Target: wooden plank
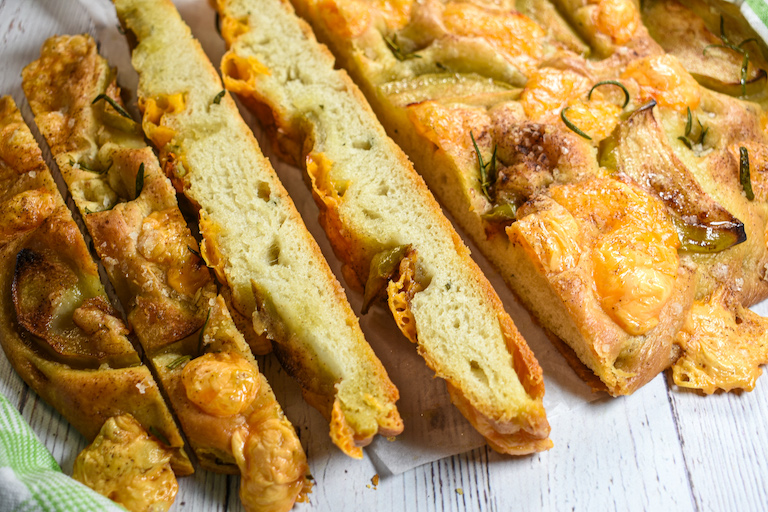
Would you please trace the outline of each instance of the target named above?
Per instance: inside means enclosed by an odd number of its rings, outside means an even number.
[[[768,426],[768,386],[764,375],[758,382],[755,390],[751,392],[717,394],[712,396],[703,396],[693,392],[671,390],[669,394],[681,441],[691,489],[698,509],[703,511],[716,510],[762,511],[768,507]]]
[[[690,496],[684,462],[668,400],[664,380],[661,375],[631,396],[615,399],[607,398],[591,403],[572,413],[551,418],[554,449],[538,456],[510,461],[494,453],[489,456],[489,473],[492,490],[506,489],[491,495],[491,510],[533,509],[554,510],[695,510]]]

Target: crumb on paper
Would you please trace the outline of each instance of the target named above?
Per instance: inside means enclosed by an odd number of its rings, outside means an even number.
[[[460,487],[456,489],[456,493],[463,496],[464,492],[463,493],[463,488]]]
[[[396,436],[388,436],[390,437],[386,437],[386,440],[390,442],[394,442],[397,440]],[[767,269],[766,272],[768,272],[768,264],[766,264]]]
[[[379,476],[380,475],[376,474],[372,477],[371,482],[373,486],[375,490],[379,483]]]

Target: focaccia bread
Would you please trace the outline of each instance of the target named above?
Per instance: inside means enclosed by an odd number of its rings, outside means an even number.
[[[379,296],[384,296],[399,328],[417,347],[429,366],[446,382],[452,401],[497,451],[514,455],[550,449],[549,427],[542,403],[544,388],[541,369],[495,293],[405,155],[386,134],[358,89],[343,71],[334,70],[333,56],[315,40],[310,28],[295,15],[289,3],[279,0],[218,0],[223,36],[230,48],[221,63],[225,86],[238,94],[268,124],[282,155],[306,168],[316,202],[321,210],[321,222],[345,268],[344,275],[351,285],[364,292],[364,310]]]
[[[150,148],[146,146],[139,127],[123,109],[114,75],[90,36],[59,36],[45,41],[40,58],[24,68],[22,84],[42,133],[46,136],[58,165],[89,230],[96,249],[128,313],[128,320],[144,349],[202,467],[216,472],[242,473],[241,494],[247,510],[288,510],[308,486],[306,457],[294,429],[284,415],[242,336],[237,330],[208,270],[199,254],[198,246],[177,205],[175,191]],[[259,451],[243,448],[258,445]]]
[[[93,440],[108,418],[128,413],[138,421],[142,429],[161,438],[171,455],[171,465],[178,476],[192,474],[193,468],[184,450],[184,442],[149,369],[143,364],[127,336],[129,332],[107,298],[95,264],[84,240],[55,184],[32,135],[11,98],[6,96],[0,99],[0,291],[3,296],[0,314],[0,343],[13,367],[26,383],[89,440]]]
[[[705,3],[645,2],[643,13],[632,0],[411,1],[345,0],[293,0],[296,10],[307,19],[359,85],[392,137],[402,146],[434,192],[492,262],[541,324],[571,348],[565,354],[575,363],[574,355],[600,379],[599,386],[614,395],[630,393],[672,364],[676,384],[711,392],[717,389],[752,388],[761,363],[768,361],[768,346],[755,334],[767,324],[745,308],[768,296],[765,276],[767,207],[762,185],[768,152],[766,128],[763,46],[745,31],[743,23],[725,13],[723,24]],[[722,322],[705,322],[707,308],[716,312]]]
[[[199,208],[202,255],[219,279],[231,289],[234,307],[253,320],[254,328],[274,342],[275,352],[286,370],[299,381],[306,399],[330,420],[332,441],[348,455],[362,458],[362,447],[370,442],[375,434],[395,435],[403,430],[402,421],[395,406],[399,394],[364,337],[343,292],[268,161],[263,156],[254,137],[240,115],[232,98],[224,92],[218,75],[170,1],[117,0],[117,14],[127,31],[137,38],[132,61],[140,77],[138,96],[143,115],[143,129],[160,153],[160,159],[176,187]]]

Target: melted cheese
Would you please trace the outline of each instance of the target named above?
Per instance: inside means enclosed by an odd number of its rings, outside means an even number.
[[[677,250],[680,246],[677,233],[662,204],[651,196],[615,180],[605,178],[551,189],[552,197],[589,228],[594,234],[592,253],[593,276],[598,297],[604,311],[630,335],[643,335],[658,324],[661,311],[671,295],[679,265]]]
[[[732,305],[726,298],[722,287],[706,299],[695,301],[682,329],[677,335],[675,341],[685,353],[673,366],[673,379],[678,386],[699,389],[709,395],[719,389],[727,391],[734,389],[752,390],[762,372],[760,365],[768,363],[768,343],[765,338],[768,321],[739,305]]]
[[[254,400],[259,390],[260,382],[258,373],[254,366],[239,354],[228,352],[219,353],[207,353],[186,364],[182,372],[182,382],[188,398],[205,412],[216,416],[225,417],[241,413],[247,409]]]
[[[171,452],[145,432],[141,426],[130,414],[108,418],[94,442],[80,453],[74,463],[73,478],[83,483],[103,495],[120,504],[132,512],[142,512],[146,511],[159,512],[168,510],[175,498],[179,486],[170,465]]]
[[[537,24],[522,14],[512,11],[494,11],[482,8],[472,3],[458,2],[450,2],[445,7],[443,14],[443,22],[447,30],[454,35],[465,37],[482,38],[497,50],[509,61],[516,66],[526,75],[530,73],[537,67],[542,55],[542,49],[541,40],[547,35]]]
[[[630,41],[637,29],[640,23],[640,15],[634,3],[630,0],[590,0],[590,3],[598,5],[593,12],[593,22],[597,31],[610,37],[615,44],[622,45]]]
[[[632,61],[621,75],[623,79],[634,79],[640,87],[642,97],[648,99],[653,98],[660,106],[673,108],[681,112],[686,112],[687,108],[694,110],[699,106],[701,99],[701,90],[699,85],[693,77],[685,70],[677,59],[673,56],[666,54]]]

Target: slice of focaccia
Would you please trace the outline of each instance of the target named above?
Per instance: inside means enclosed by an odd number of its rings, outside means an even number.
[[[252,319],[257,332],[267,333],[283,366],[300,382],[306,400],[330,418],[332,440],[349,456],[362,457],[361,447],[369,443],[375,434],[394,435],[402,431],[402,421],[394,404],[399,394],[365,339],[343,292],[268,161],[263,156],[254,137],[240,115],[232,98],[224,92],[219,76],[169,0],[119,0],[115,2],[120,20],[138,42],[131,59],[140,77],[138,93],[145,133],[158,148],[165,170],[177,187],[199,208],[200,228],[203,237],[202,254],[219,279],[231,288],[234,307]]]
[[[402,146],[426,181],[543,326],[572,348],[567,357],[577,356],[613,395],[628,394],[674,363],[675,383],[711,392],[715,389],[752,388],[768,352],[753,330],[766,322],[743,309],[768,295],[765,277],[767,204],[761,187],[767,158],[766,114],[757,103],[766,99],[760,47],[727,13],[718,32],[716,14],[701,20],[694,12],[712,12],[701,1],[688,10],[673,2],[645,2],[642,14],[631,0],[449,1],[293,0],[296,10],[307,19],[360,86],[392,137]],[[719,329],[703,320],[706,307],[728,320]],[[702,54],[722,61],[719,67],[702,60]],[[741,99],[709,90],[713,85]]]
[[[0,288],[3,297],[0,313],[0,343],[13,367],[31,388],[56,409],[88,440],[93,440],[109,418],[128,413],[136,419],[144,430],[162,439],[171,455],[171,464],[177,475],[190,475],[194,470],[184,450],[184,442],[151,374],[126,336],[129,332],[107,298],[95,265],[84,240],[55,184],[32,135],[11,98],[6,96],[0,99]]]
[[[321,215],[321,222],[346,268],[345,275],[352,285],[365,291],[365,310],[378,295],[384,295],[401,331],[414,343],[431,368],[445,380],[453,402],[497,451],[518,455],[551,448],[548,425],[542,403],[544,391],[541,369],[480,269],[401,150],[386,134],[360,92],[343,71],[334,70],[334,60],[326,48],[318,44],[306,23],[295,15],[289,3],[279,0],[220,0],[217,6],[229,50],[221,62],[225,86],[238,94],[269,124],[280,151],[292,161],[305,165]]]
[[[128,319],[155,370],[193,450],[204,469],[228,473],[242,472],[241,495],[248,510],[289,509],[306,486],[307,461],[295,431],[283,414],[266,379],[260,374],[250,349],[234,325],[221,295],[217,297],[212,275],[199,256],[198,247],[176,203],[176,193],[169,179],[164,175],[153,152],[145,143],[139,127],[123,109],[113,71],[97,53],[95,41],[88,36],[63,36],[49,39],[43,46],[40,58],[25,68],[22,82],[39,127],[50,143],[54,157],[93,238],[94,245],[128,313]]]

